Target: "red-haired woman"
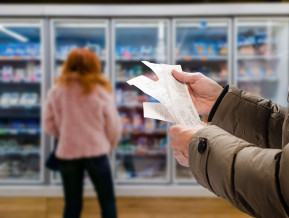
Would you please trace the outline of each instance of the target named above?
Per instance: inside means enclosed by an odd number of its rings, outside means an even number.
[[[115,218],[117,216],[113,184],[109,162],[107,154],[116,147],[121,135],[121,123],[112,95],[112,88],[109,82],[101,74],[101,64],[97,56],[91,51],[87,49],[78,48],[71,51],[63,67],[62,73],[49,93],[44,118],[44,124],[47,132],[59,140],[56,152],[56,156],[60,159],[60,171],[64,189],[65,201],[64,218],[78,218],[81,216],[82,204],[83,182],[84,171],[87,171],[89,176],[93,183],[98,196],[103,218]]]

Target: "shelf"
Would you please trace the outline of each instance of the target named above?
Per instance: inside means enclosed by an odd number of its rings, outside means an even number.
[[[237,78],[237,82],[278,82],[279,80],[279,78],[278,77],[274,77],[270,78],[271,77],[265,78],[257,78],[249,77],[251,78],[245,77],[247,78]]]
[[[27,118],[36,119],[40,119],[40,108],[41,110],[40,106],[34,107],[13,107],[9,107],[5,108],[0,106],[0,119],[15,118]]]
[[[3,61],[40,61],[40,58],[38,57],[34,58],[36,57],[20,57],[14,56],[12,57],[0,56],[0,62]]]
[[[38,150],[36,151],[2,151],[0,152],[0,156],[13,156],[11,155],[15,156],[17,155],[20,156],[36,155],[40,156],[40,151]]]
[[[1,86],[4,85],[32,85],[36,86],[37,85],[41,85],[41,82],[37,82],[21,81],[4,81],[0,80],[0,84]]]
[[[167,155],[167,151],[155,150],[139,151],[138,150],[132,151],[121,150],[117,150],[116,153],[118,155],[125,155],[142,156],[165,156]]]
[[[240,60],[277,60],[281,57],[277,56],[265,56],[259,55],[253,56],[247,55],[249,56],[238,56],[237,59]]]
[[[130,110],[135,109],[142,110],[143,109],[143,105],[141,104],[139,105],[117,105],[117,108],[121,110]]]
[[[40,104],[36,104],[34,105],[30,105],[24,106],[20,105],[4,106],[0,105],[0,110],[4,110],[15,109],[22,110],[20,109],[25,110],[36,109],[40,109],[41,107],[41,105]]]
[[[149,136],[162,135],[167,135],[167,131],[166,130],[162,131],[148,132],[135,130],[135,131],[133,130],[129,132],[124,132],[121,134],[126,135],[145,135]]]
[[[56,61],[61,62],[67,61],[65,60],[68,58],[56,58]],[[99,58],[101,62],[105,62],[106,60],[106,59],[102,57],[100,58]]]
[[[227,61],[228,59],[228,57],[226,56],[182,56],[184,57],[180,57],[175,60],[178,62],[184,62],[201,61]]]
[[[0,128],[0,135],[40,135],[41,131],[40,129],[18,129],[4,128]]]
[[[116,61],[119,62],[129,62],[127,63],[134,62],[148,61],[151,62],[157,62],[157,59],[156,58],[152,58],[145,57],[141,58],[130,58],[132,59],[128,58],[127,59],[125,58],[116,58]]]

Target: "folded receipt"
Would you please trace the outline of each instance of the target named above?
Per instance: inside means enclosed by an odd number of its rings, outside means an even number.
[[[176,124],[181,124],[190,126],[203,125],[207,125],[201,121],[199,116],[192,101],[186,85],[178,81],[173,77],[172,72],[173,69],[180,71],[182,71],[181,65],[176,65],[156,64],[145,61],[141,61],[146,65],[157,75],[159,80],[156,82],[144,76],[139,76],[129,80],[126,82],[130,85],[134,85],[145,93],[149,95],[159,101],[161,103],[144,102],[143,105],[144,113],[144,117],[149,118],[161,120],[169,122]]]

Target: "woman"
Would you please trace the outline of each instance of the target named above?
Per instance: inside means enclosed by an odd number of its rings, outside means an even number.
[[[117,145],[121,135],[121,123],[112,95],[112,88],[109,82],[101,74],[101,63],[97,56],[91,51],[87,49],[78,48],[71,51],[63,67],[62,73],[48,94],[47,104],[45,109],[44,124],[47,132],[59,140],[56,152],[56,156],[60,159],[60,171],[64,189],[65,201],[64,218],[78,218],[81,216],[82,204],[83,182],[84,171],[86,170],[98,194],[100,204],[103,218],[113,218],[117,217],[116,206],[109,160],[107,154],[114,149]]]

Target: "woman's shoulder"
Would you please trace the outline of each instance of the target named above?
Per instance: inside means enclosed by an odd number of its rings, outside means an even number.
[[[97,85],[94,90],[94,92],[97,96],[103,100],[108,101],[109,99],[110,101],[112,97],[112,93],[108,92],[103,86]]]

